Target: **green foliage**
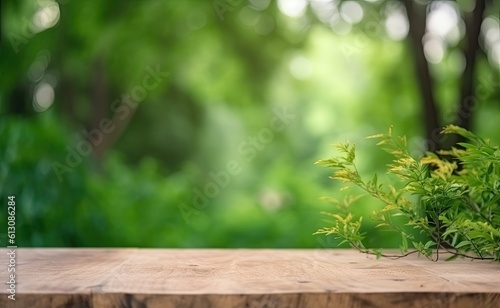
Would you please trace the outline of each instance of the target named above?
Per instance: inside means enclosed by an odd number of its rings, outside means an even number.
[[[244,1],[225,1],[229,6],[222,19],[211,1],[122,1],[119,7],[107,1],[54,1],[8,0],[2,2],[0,114],[0,211],[6,213],[6,196],[16,195],[19,246],[116,246],[171,247],[331,247],[337,244],[332,237],[314,238],[308,235],[321,226],[315,197],[330,190],[329,180],[308,162],[329,153],[326,137],[347,132],[352,140],[365,136],[375,127],[394,123],[411,138],[423,135],[418,101],[420,96],[413,70],[413,59],[405,42],[386,39],[384,31],[368,33],[385,23],[385,5],[392,6],[391,1],[360,2],[365,17],[348,32],[338,36],[329,24],[318,20],[312,3],[303,17],[287,17],[273,1],[264,9]],[[148,93],[127,120],[128,125],[101,144],[111,145],[102,155],[89,154],[59,182],[51,163],[67,161],[68,149],[86,139],[81,130],[90,130],[105,117],[119,116],[112,106],[125,95],[136,94],[147,73],[147,67],[157,68],[170,74]],[[497,72],[482,52],[477,67],[477,97],[481,102],[473,121],[479,133],[494,130],[499,113]],[[457,89],[461,83],[461,49],[462,43],[446,51],[441,64],[431,64],[436,78],[436,98],[443,120],[454,113]],[[269,123],[274,108],[282,105],[298,116],[293,122],[264,145],[255,148],[256,158],[245,164],[246,156],[238,151],[243,143],[250,144]],[[202,209],[195,209],[193,189],[202,189],[211,181],[210,172],[218,172],[232,159],[242,162],[242,172]],[[357,231],[364,234],[363,244],[396,247],[400,241],[397,234],[378,229],[374,232],[366,232],[376,224],[365,218]],[[45,112],[35,112],[33,99],[40,84],[50,84],[54,92],[53,103]],[[57,24],[40,32],[31,21],[56,3],[58,7]],[[357,166],[362,173],[376,173],[385,153],[379,151]],[[375,200],[366,200],[351,213],[353,222],[368,214],[376,204]],[[6,219],[0,220],[0,245],[7,239]],[[346,215],[350,210],[347,199],[338,203]],[[180,206],[192,215],[190,224],[186,222]],[[360,145],[356,154],[361,156],[370,153]]]
[[[63,173],[60,182],[52,166],[55,161],[65,165],[69,147],[74,149],[81,140],[80,136],[66,133],[61,123],[55,119],[52,110],[30,118],[16,117],[5,117],[0,124],[0,212],[7,213],[7,196],[15,195],[16,207],[16,244],[20,247],[253,247],[291,247],[314,248],[316,243],[303,229],[294,227],[300,225],[312,231],[318,228],[315,204],[312,197],[321,193],[316,188],[308,184],[316,181],[306,176],[296,178],[289,159],[278,163],[266,161],[265,157],[256,159],[256,164],[267,164],[266,171],[259,171],[259,182],[254,179],[255,174],[251,170],[231,179],[231,184],[221,192],[217,198],[210,199],[205,208],[197,208],[193,203],[193,188],[202,189],[210,179],[200,180],[200,171],[193,165],[183,166],[180,171],[166,171],[159,160],[152,157],[144,157],[134,167],[126,163],[126,156],[117,151],[112,152],[98,168],[89,156],[83,157],[80,164]],[[7,222],[6,215],[0,222],[0,245],[7,246]],[[190,221],[186,221],[180,209],[181,204],[190,209]]]
[[[428,153],[420,159],[414,159],[409,153],[406,137],[393,137],[391,126],[388,133],[367,137],[380,140],[377,145],[392,155],[393,159],[388,168],[387,173],[395,175],[398,185],[380,184],[376,175],[369,181],[363,180],[356,166],[356,153],[354,144],[347,143],[336,145],[341,155],[315,163],[335,170],[331,178],[347,183],[347,187],[355,186],[360,188],[367,194],[383,202],[384,206],[381,210],[375,211],[373,217],[378,223],[377,227],[387,227],[397,232],[401,237],[400,255],[386,255],[377,250],[367,248],[363,243],[366,234],[360,232],[362,217],[356,218],[351,214],[350,207],[355,198],[347,199],[343,202],[333,202],[340,214],[327,214],[335,219],[334,226],[320,229],[314,234],[334,235],[362,252],[389,257],[401,257],[417,252],[424,255],[430,259],[437,260],[440,252],[451,254],[450,258],[461,257],[476,259],[493,259],[500,262],[500,148],[460,127],[449,125],[443,129],[443,134],[457,134],[468,139],[469,143],[459,143],[462,149],[457,148],[447,151],[441,151],[436,154]],[[409,228],[414,229],[425,236],[425,240],[418,239]],[[437,155],[451,158],[446,160]]]
[[[71,139],[54,119],[52,113],[46,113],[35,120],[18,117],[5,118],[0,121],[0,194],[0,209],[3,213],[7,213],[7,197],[13,195],[16,201],[16,239],[19,246],[74,246],[78,241],[79,234],[74,222],[76,202],[86,193],[86,183],[85,178],[89,174],[87,160],[64,174],[64,181],[60,182],[52,168],[54,162],[64,162],[67,152],[66,147]],[[7,221],[2,213],[0,240],[4,244],[6,239]]]

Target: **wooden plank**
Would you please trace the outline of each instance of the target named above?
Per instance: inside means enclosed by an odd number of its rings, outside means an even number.
[[[432,262],[426,259],[413,256],[397,260],[375,259],[351,250],[233,249],[24,249],[17,249],[17,291],[15,303],[8,299],[6,288],[0,289],[0,307],[275,307],[500,307],[500,264],[488,261],[477,261],[461,260]],[[6,249],[1,252],[0,264],[3,281],[7,281],[6,270]]]

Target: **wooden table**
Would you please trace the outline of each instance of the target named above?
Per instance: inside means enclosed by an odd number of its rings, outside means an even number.
[[[309,250],[249,249],[179,249],[29,249],[25,248],[16,250],[16,301],[9,300],[5,286],[7,281],[8,250],[2,249],[0,260],[1,283],[0,307],[225,307],[271,308],[276,307],[441,307],[500,307],[500,264],[488,261],[476,261],[462,260],[432,262],[423,257],[410,256],[399,260],[375,259],[351,250],[313,249]]]

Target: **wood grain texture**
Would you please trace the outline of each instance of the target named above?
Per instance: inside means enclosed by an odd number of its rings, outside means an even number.
[[[500,264],[488,261],[477,261],[461,260],[432,262],[422,257],[411,256],[399,260],[375,259],[351,250],[318,249],[314,250],[240,249],[34,249],[17,249],[16,277],[17,281],[16,302],[8,300],[6,288],[0,289],[0,307],[225,307],[269,308],[274,307],[475,307],[500,307]],[[7,250],[1,249],[0,262],[1,282],[7,281]]]

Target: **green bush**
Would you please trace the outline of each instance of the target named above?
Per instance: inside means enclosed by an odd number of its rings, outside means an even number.
[[[7,196],[15,196],[16,206],[16,237],[18,246],[73,246],[78,245],[80,236],[74,222],[76,218],[76,207],[86,193],[86,178],[89,167],[86,160],[65,174],[61,182],[52,168],[54,162],[64,163],[67,153],[67,147],[70,143],[71,138],[55,119],[51,113],[47,113],[42,116],[36,117],[4,117],[0,122],[0,207],[3,213],[7,213]],[[3,218],[0,223],[3,241],[6,235],[2,232],[7,231],[6,222]]]
[[[450,258],[463,257],[475,259],[493,259],[500,262],[500,149],[489,142],[460,127],[451,125],[444,128],[443,134],[457,134],[468,139],[470,143],[459,143],[460,148],[437,152],[442,157],[447,156],[452,158],[446,160],[431,152],[417,160],[410,156],[405,137],[393,137],[391,128],[388,134],[381,134],[368,137],[381,140],[376,144],[394,156],[394,160],[388,166],[388,173],[395,175],[398,181],[396,185],[379,184],[376,173],[372,180],[364,181],[356,168],[356,154],[354,145],[348,143],[337,145],[340,156],[318,161],[317,164],[326,166],[335,170],[331,178],[345,182],[349,186],[355,186],[384,203],[385,207],[379,211],[375,211],[373,217],[378,223],[377,227],[388,227],[401,235],[401,255],[391,255],[383,254],[380,249],[366,248],[364,242],[365,234],[360,231],[363,217],[355,217],[350,209],[357,197],[346,198],[343,202],[335,202],[339,213],[326,213],[334,219],[334,226],[320,229],[314,234],[334,235],[362,252],[374,254],[378,256],[401,257],[417,252],[437,261],[440,251],[451,254]],[[423,240],[411,232],[408,227],[415,229],[427,239]]]

